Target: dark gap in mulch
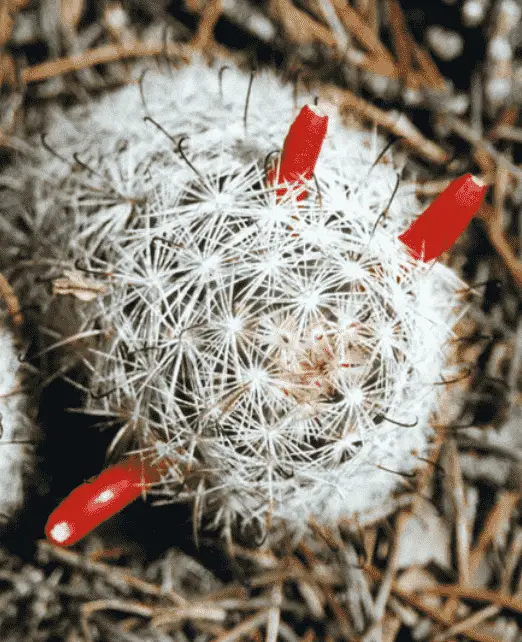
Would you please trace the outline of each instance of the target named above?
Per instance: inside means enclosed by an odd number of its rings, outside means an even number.
[[[461,35],[464,41],[463,53],[456,59],[449,61],[442,60],[434,54],[434,59],[441,74],[447,78],[451,78],[459,90],[469,90],[471,76],[476,68],[481,64],[486,52],[486,38],[482,25],[477,27],[469,28],[463,25],[461,15],[462,2],[450,5],[440,0],[433,0],[421,4],[418,0],[399,0],[405,13],[409,28],[418,43],[426,45],[425,38],[426,29],[432,25],[440,25],[448,29],[455,31]],[[488,24],[486,19],[483,24]]]

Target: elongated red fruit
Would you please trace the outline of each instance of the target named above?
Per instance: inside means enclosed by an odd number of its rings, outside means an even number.
[[[287,184],[297,190],[296,199],[303,200],[307,195],[307,191],[302,189],[303,184],[311,179],[327,132],[328,118],[315,106],[305,105],[291,125],[284,142],[278,173],[276,169],[269,170],[267,178],[269,184]],[[288,187],[277,190],[277,197],[282,197],[287,191]]]
[[[159,470],[143,461],[137,456],[132,456],[105,470],[96,478],[79,486],[72,491],[51,514],[46,524],[45,531],[47,538],[55,544],[62,546],[70,546],[78,541],[104,521],[111,517],[140,496],[143,490],[160,479]]]
[[[468,225],[471,219],[477,212],[483,200],[487,186],[476,177],[468,173],[452,182],[411,225],[399,238],[409,249],[411,254],[416,258],[427,262],[440,256],[452,246]]]

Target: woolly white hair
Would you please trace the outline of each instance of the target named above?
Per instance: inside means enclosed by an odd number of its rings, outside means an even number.
[[[438,263],[415,262],[397,237],[419,213],[419,202],[401,186],[392,199],[400,172],[388,152],[375,164],[384,143],[374,134],[344,127],[337,116],[331,115],[327,135],[306,200],[297,201],[295,191],[280,200],[265,180],[265,157],[280,148],[297,110],[292,89],[270,72],[259,72],[255,79],[235,68],[212,69],[197,61],[170,75],[144,73],[139,82],[106,95],[100,100],[54,115],[43,146],[9,179],[32,204],[35,213],[30,224],[39,243],[38,253],[68,267],[66,278],[75,299],[78,333],[65,342],[88,337],[91,343],[82,358],[90,373],[89,413],[105,413],[123,422],[112,446],[133,447],[171,462],[161,490],[176,499],[196,498],[197,516],[213,513],[216,524],[265,524],[268,518],[285,522],[287,530],[301,533],[311,517],[324,524],[380,509],[403,481],[398,473],[412,474],[429,451],[432,416],[437,407],[452,328],[463,309],[455,292],[464,285],[451,270]]]
[[[33,464],[32,448],[28,441],[35,438],[34,409],[27,396],[22,392],[23,380],[20,363],[18,356],[20,348],[17,348],[13,334],[9,327],[7,314],[0,309],[0,525],[4,525],[16,515],[23,506],[26,481]]]

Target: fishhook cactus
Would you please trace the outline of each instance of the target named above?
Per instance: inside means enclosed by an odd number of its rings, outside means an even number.
[[[137,482],[133,463],[102,474],[136,488],[129,501],[152,484],[173,500],[194,499],[195,520],[224,527],[256,525],[264,532],[284,523],[286,532],[303,533],[311,519],[326,525],[345,517],[378,514],[402,482],[400,474],[412,475],[429,452],[433,431],[430,422],[436,410],[454,325],[465,310],[457,294],[464,286],[453,271],[434,260],[450,246],[477,209],[485,189],[470,174],[460,179],[421,217],[415,196],[400,185],[400,169],[375,133],[345,128],[330,106],[311,106],[309,96],[295,100],[294,90],[268,71],[253,77],[227,65],[220,70],[195,62],[166,76],[148,72],[137,83],[108,94],[100,100],[55,115],[40,148],[32,152],[32,166],[18,178],[20,190],[34,204],[34,231],[47,258],[52,255],[63,271],[53,285],[58,297],[74,297],[77,333],[61,341],[71,346],[88,341],[80,356],[91,374],[86,411],[118,420],[113,447],[141,457],[148,471],[159,465],[161,482],[145,471]],[[123,505],[116,486],[104,494],[102,482],[92,491],[74,491],[48,522],[47,533],[56,543],[69,544]],[[79,516],[96,491],[96,508],[79,528]]]

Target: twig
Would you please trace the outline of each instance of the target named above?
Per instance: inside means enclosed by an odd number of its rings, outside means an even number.
[[[491,242],[502,258],[511,275],[518,287],[522,289],[522,263],[517,257],[505,236],[503,229],[503,222],[502,211],[495,208],[487,203],[483,203],[477,215],[484,221]]]
[[[350,46],[350,39],[337,14],[331,0],[318,0],[318,4],[324,19],[328,24],[331,31],[336,39],[337,47],[340,52],[346,52]]]
[[[80,623],[83,635],[86,642],[90,642],[92,638],[89,631],[88,623],[88,619],[91,614],[97,611],[104,610],[115,610],[121,612],[135,614],[144,617],[151,617],[154,612],[154,608],[145,605],[138,602],[133,602],[128,600],[116,599],[101,599],[82,604],[80,608],[81,612],[80,619]]]
[[[282,598],[282,584],[280,583],[274,586],[271,591],[271,597],[273,604],[269,610],[267,620],[267,629],[265,642],[277,642],[280,625],[281,606]]]
[[[407,183],[407,185],[412,187],[414,191],[416,196],[435,196],[439,194],[447,188],[451,183],[453,179],[440,179],[436,180],[421,182],[417,182]]]
[[[397,0],[387,0],[388,11],[389,15],[389,24],[395,52],[398,60],[398,64],[399,74],[406,86],[412,88],[418,88],[419,82],[413,80],[412,71],[413,66],[412,53],[408,37],[405,19],[400,5]]]
[[[377,34],[379,29],[378,18],[377,0],[356,0],[356,7],[359,12],[361,16],[375,34]]]
[[[433,642],[444,642],[450,637],[463,633],[468,629],[481,623],[486,619],[496,616],[500,611],[499,607],[491,605],[480,610],[450,627],[441,634],[437,635],[433,640]]]
[[[452,619],[442,615],[439,609],[429,606],[419,597],[402,589],[394,582],[392,586],[392,590],[393,594],[413,607],[429,616],[435,622],[449,626],[453,625]],[[464,631],[465,635],[476,642],[503,642],[499,639],[474,628],[469,628]],[[382,572],[373,566],[369,565],[363,569],[369,576],[376,581],[382,581]]]
[[[476,601],[488,602],[516,612],[522,614],[522,597],[513,596],[503,593],[497,591],[480,588],[457,585],[438,585],[418,590],[423,594],[447,596]]]
[[[455,522],[457,549],[458,573],[460,584],[469,584],[470,576],[470,532],[466,512],[466,506],[464,485],[457,446],[454,439],[448,439],[449,466],[451,477],[451,486],[453,490],[453,494],[454,508],[456,517]],[[459,606],[459,599],[451,599],[446,602],[440,613],[449,619],[453,619]]]
[[[409,32],[406,33],[409,43],[409,45],[415,59],[421,70],[422,83],[424,87],[442,90],[445,89],[446,85],[444,78],[440,72],[428,51],[420,46]]]
[[[201,15],[200,21],[197,32],[190,43],[194,48],[194,49],[202,51],[209,46],[212,40],[212,35],[216,24],[220,17],[223,10],[223,4],[222,0],[211,0],[205,7]]]
[[[382,642],[395,642],[399,633],[400,628],[402,627],[402,623],[401,618],[394,614],[387,613],[384,617],[382,624]]]
[[[74,551],[68,550],[54,546],[45,541],[39,541],[38,544],[41,550],[62,562],[85,571],[102,575],[107,583],[118,589],[130,587],[146,595],[158,597],[166,597],[179,606],[184,606],[188,605],[188,600],[172,590],[164,591],[158,586],[135,577],[120,569],[112,567],[101,562],[94,562],[80,555]]]
[[[96,65],[129,58],[158,56],[164,54],[174,57],[178,57],[188,60],[194,53],[191,45],[180,43],[146,43],[138,41],[125,45],[113,44],[104,45],[75,55],[27,67],[22,71],[22,80],[26,83],[32,83],[63,74],[88,68]],[[222,53],[222,48],[212,43],[211,48],[213,52]]]
[[[421,86],[436,89],[444,89],[446,84],[430,54],[417,43],[408,29],[402,8],[397,0],[388,0],[389,20],[394,46],[398,59],[399,72],[407,87],[417,89]],[[414,61],[420,69],[420,74],[414,70]]]
[[[398,70],[391,54],[383,44],[374,30],[366,23],[356,10],[343,0],[332,0],[341,21],[346,29],[367,51],[370,55],[373,62],[373,70],[377,73],[392,78],[398,78]],[[372,65],[367,64],[367,69]]]
[[[494,128],[494,138],[498,140],[505,140],[517,143],[522,143],[522,128],[512,125],[504,124]]]
[[[374,618],[378,623],[384,616],[387,603],[397,571],[397,564],[400,547],[400,542],[402,534],[407,523],[413,516],[403,511],[397,516],[395,534],[388,557],[388,563],[379,590],[375,599],[374,614]]]
[[[7,307],[8,313],[12,323],[17,329],[23,324],[23,317],[18,299],[7,279],[0,272],[0,299],[3,299]]]
[[[269,610],[263,610],[249,617],[233,629],[226,632],[214,639],[213,642],[235,642],[239,640],[244,636],[250,634],[266,622],[268,616]]]
[[[465,496],[464,485],[457,447],[454,439],[448,440],[448,446],[452,484],[454,495],[454,501],[456,516],[456,530],[457,546],[458,568],[459,580],[461,584],[468,584],[470,577],[469,563],[470,551],[470,527],[467,517],[467,510]]]
[[[518,462],[522,463],[522,453],[508,445],[502,445],[496,444],[486,441],[482,441],[478,438],[467,435],[458,437],[458,444],[460,449],[466,449],[478,451],[487,451],[487,455],[506,459],[512,462]]]
[[[206,602],[189,604],[185,606],[164,608],[157,608],[151,621],[151,627],[158,628],[167,625],[179,624],[186,620],[202,620],[221,623],[225,621],[227,614],[225,609],[220,606],[210,604],[208,600]]]
[[[520,493],[506,491],[501,493],[494,508],[489,513],[477,543],[470,553],[470,570],[471,578],[478,569],[481,560],[488,546],[493,540],[498,532],[502,530],[511,518],[512,513],[515,507],[520,500]]]
[[[513,576],[520,561],[522,552],[522,529],[519,528],[515,533],[504,563],[500,587],[503,592],[508,592]]]
[[[335,48],[337,43],[335,38],[329,29],[315,20],[308,14],[294,6],[291,0],[271,0],[270,5],[270,10],[280,21],[283,26],[288,37],[295,42],[300,43],[304,43],[317,41],[322,43],[331,48]]]
[[[331,588],[325,586],[323,589],[329,605],[333,612],[339,626],[340,632],[344,639],[348,641],[353,640],[353,630],[348,616],[345,609],[343,609],[337,600],[334,592]]]
[[[522,179],[522,170],[515,164],[499,152],[489,141],[485,140],[468,125],[462,120],[448,114],[444,114],[442,118],[452,129],[456,133],[462,138],[473,145],[478,149],[485,151],[496,163],[505,166],[513,176],[515,176],[518,180]]]
[[[258,587],[270,585],[280,582],[291,581],[308,581],[312,580],[320,585],[341,585],[342,581],[338,573],[334,571],[329,577],[314,573],[313,569],[307,571],[297,565],[297,560],[291,560],[294,564],[285,569],[279,569],[267,572],[252,578],[250,584],[254,587]]]

